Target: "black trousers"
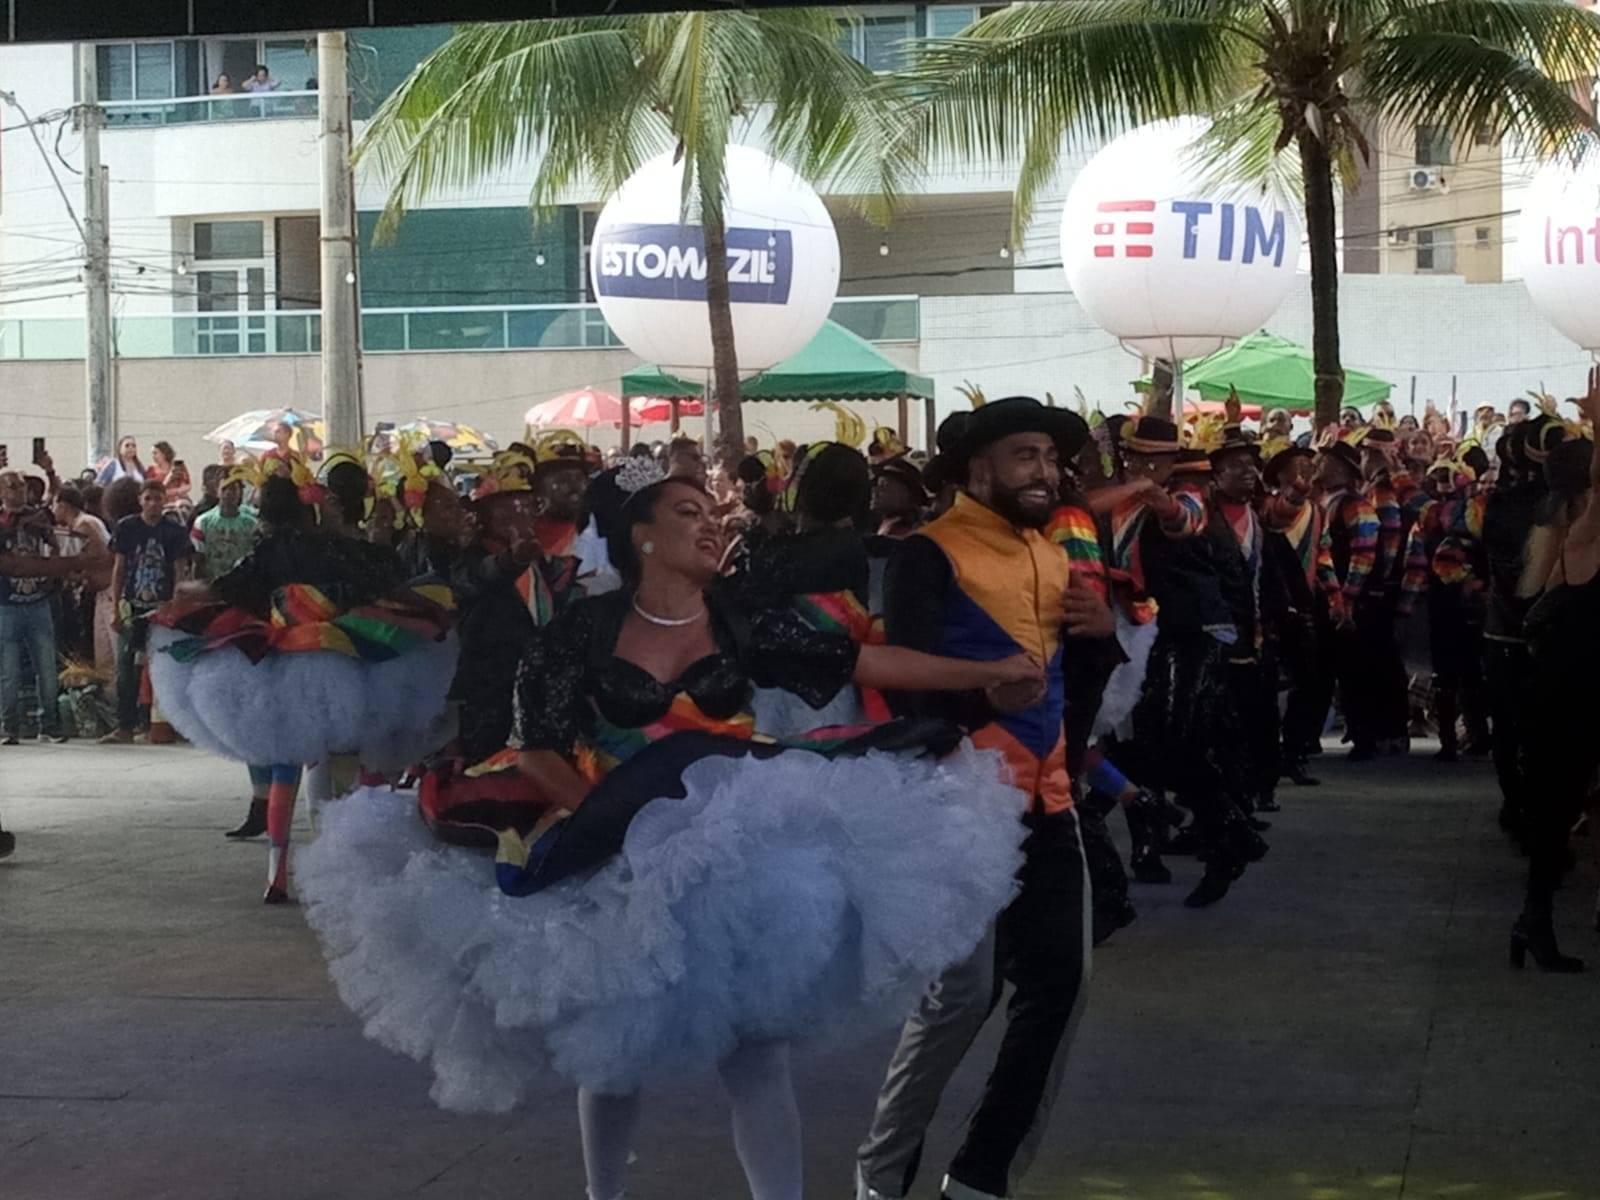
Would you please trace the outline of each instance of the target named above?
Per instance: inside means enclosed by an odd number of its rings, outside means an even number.
[[[1519,826],[1529,804],[1529,730],[1528,709],[1532,684],[1532,659],[1526,642],[1487,636],[1482,644],[1487,706],[1490,720],[1493,760],[1505,813],[1513,827]]]
[[[1282,718],[1282,758],[1287,761],[1296,761],[1307,756],[1319,744],[1332,696],[1332,685],[1324,666],[1323,638],[1332,639],[1332,630],[1324,613],[1314,619],[1290,618],[1281,625],[1279,645],[1281,667],[1289,682],[1288,696]]]
[[[908,1196],[920,1163],[925,1137],[944,1089],[1002,996],[1005,982],[1014,984],[998,1055],[964,1141],[948,1169],[951,1179],[992,1197],[1005,1197],[1025,1172],[1040,1144],[1062,1079],[1074,1023],[1080,1013],[1088,972],[1087,886],[1075,812],[1030,816],[1019,892],[970,959],[947,970],[931,987],[906,1023],[879,1096],[871,1128],[858,1153],[858,1174],[863,1186],[889,1198]]]
[[[1409,725],[1408,678],[1394,632],[1394,613],[1386,602],[1373,600],[1357,603],[1353,627],[1338,631],[1336,646],[1340,698],[1351,741],[1359,748],[1371,748],[1381,741],[1406,737]]]
[[[1280,715],[1277,701],[1278,669],[1274,639],[1268,638],[1264,642],[1256,658],[1251,660],[1231,659],[1224,664],[1235,716],[1238,763],[1234,768],[1241,773],[1239,779],[1228,786],[1231,794],[1244,796],[1239,805],[1249,812],[1254,802],[1273,798],[1280,773]],[[1226,754],[1223,759],[1225,773],[1230,768]]]

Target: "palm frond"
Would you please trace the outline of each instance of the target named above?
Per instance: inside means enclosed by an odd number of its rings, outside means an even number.
[[[1156,119],[1213,110],[1236,95],[1256,46],[1246,19],[1253,19],[1253,6],[1211,0],[1084,0],[1069,4],[1015,4],[981,20],[958,38],[921,41],[901,79],[913,102],[906,131],[932,155],[1021,162],[1026,188],[1019,195],[1014,219],[1019,227],[1028,221],[1032,197],[1054,170],[1063,145],[1102,141],[1126,129]]]
[[[613,133],[636,97],[634,19],[608,17],[463,26],[420,65],[378,110],[362,139],[356,156],[373,161],[391,193],[377,232],[380,239],[391,236],[406,208],[445,188],[466,188],[519,161],[538,162],[530,200],[537,207],[548,206],[588,168],[603,178],[634,157],[647,140],[637,122],[620,148]]]
[[[1408,128],[1421,124],[1437,126],[1462,136],[1484,128],[1498,138],[1507,136],[1541,157],[1561,152],[1578,153],[1586,134],[1597,130],[1596,123],[1566,85],[1549,78],[1532,61],[1468,34],[1429,32],[1390,35],[1377,41],[1367,49],[1357,95],[1359,103],[1392,127]]]
[[[1385,32],[1397,36],[1434,34],[1467,36],[1527,61],[1558,81],[1592,77],[1600,57],[1600,15],[1591,9],[1579,8],[1568,0],[1388,0],[1395,14]]]
[[[840,47],[836,21],[826,9],[764,10],[754,14],[763,39],[763,50],[755,62],[753,85],[764,99],[765,143],[770,153],[827,190],[848,196],[871,220],[886,221],[894,201],[923,170],[920,149],[902,135],[904,96],[892,80],[883,80]]]

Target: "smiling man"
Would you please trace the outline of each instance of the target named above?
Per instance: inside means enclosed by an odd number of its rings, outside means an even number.
[[[1089,955],[1089,886],[1067,772],[1063,731],[1062,635],[1111,636],[1115,620],[1091,587],[1070,580],[1068,557],[1042,532],[1058,503],[1061,457],[1074,455],[1088,435],[1079,417],[1024,396],[987,403],[972,414],[952,456],[965,484],[953,508],[903,542],[888,566],[885,609],[888,641],[927,652],[976,660],[995,660],[1025,651],[1046,666],[1046,686],[1021,685],[968,694],[921,695],[896,701],[903,709],[955,720],[968,730],[975,744],[1002,754],[1017,786],[1030,794],[1020,891],[973,956],[936,980],[906,1024],[883,1086],[871,1129],[858,1153],[857,1200],[881,1200],[908,1195],[941,1093],[994,1008],[1002,979],[1015,986],[1001,1048],[981,1102],[942,1184],[950,1200],[1008,1197],[1040,1142],[1061,1080],[1071,1031],[1082,1004]]]

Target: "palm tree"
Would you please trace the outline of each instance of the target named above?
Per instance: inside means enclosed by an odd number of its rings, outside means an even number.
[[[1351,188],[1376,132],[1427,124],[1459,138],[1487,131],[1540,154],[1582,153],[1596,124],[1567,81],[1590,78],[1600,62],[1600,17],[1565,0],[1074,0],[1013,5],[977,22],[958,38],[923,42],[899,80],[916,106],[908,127],[931,152],[1021,161],[1014,220],[1019,234],[1039,192],[1055,172],[1063,145],[1098,140],[1144,122],[1193,113],[1216,117],[1209,153],[1218,164],[1265,178],[1291,143],[1296,149],[1311,261],[1317,426],[1335,422],[1343,392],[1338,323],[1335,170]]]
[[[891,151],[892,119],[875,74],[843,51],[838,20],[825,11],[728,9],[464,26],[417,67],[375,114],[355,154],[372,160],[392,189],[375,237],[391,238],[406,209],[442,188],[467,186],[526,161],[535,164],[529,202],[538,217],[581,186],[614,191],[646,160],[668,149],[684,161],[683,220],[702,225],[707,265],[706,291],[713,346],[713,390],[725,463],[744,453],[723,215],[726,147],[742,133],[760,130],[764,150],[812,181],[826,181],[880,217],[914,160]]]

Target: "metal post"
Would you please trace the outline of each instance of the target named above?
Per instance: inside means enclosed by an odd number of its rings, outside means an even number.
[[[901,393],[897,398],[897,434],[902,444],[909,447],[909,396],[905,393]]]
[[[320,243],[322,334],[321,369],[323,415],[329,445],[359,445],[364,434],[359,353],[359,292],[356,282],[357,261],[351,165],[351,125],[345,33],[337,32],[318,33],[320,189]]]
[[[1172,420],[1181,431],[1183,427],[1184,385],[1184,366],[1182,358],[1174,354],[1170,361],[1172,408]]]
[[[109,276],[108,172],[100,160],[100,134],[105,114],[98,104],[97,57],[93,46],[79,46],[80,125],[83,145],[85,206],[84,239],[84,277],[86,297],[85,348],[87,463],[96,464],[113,450],[112,333]]]

